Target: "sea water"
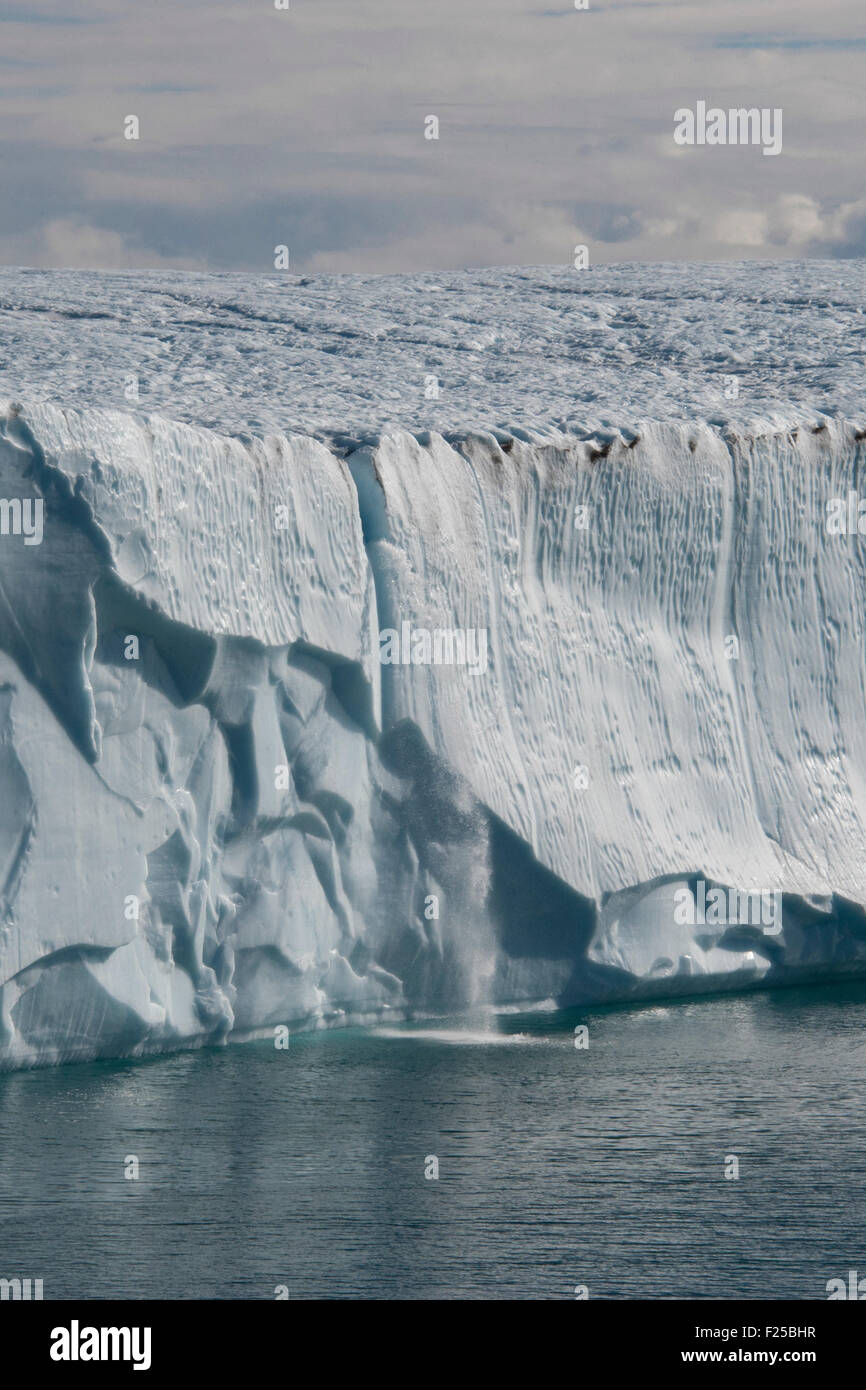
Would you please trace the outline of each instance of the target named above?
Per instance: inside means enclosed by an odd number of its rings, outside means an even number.
[[[0,1076],[0,1278],[42,1279],[45,1298],[293,1299],[825,1298],[827,1282],[866,1268],[866,1148],[863,1121],[866,1068],[866,984],[745,994],[641,1007],[562,1013],[553,1008],[293,1035],[286,1049],[268,1040],[145,1060],[68,1066]]]

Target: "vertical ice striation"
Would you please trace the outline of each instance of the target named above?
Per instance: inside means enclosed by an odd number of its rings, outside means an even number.
[[[44,537],[34,545],[10,526],[0,538],[0,1049],[4,1066],[165,1049],[294,1025],[550,997],[571,1003],[770,983],[866,969],[866,757],[862,539],[828,528],[828,503],[863,490],[863,434],[842,418],[741,428],[656,422],[590,436],[390,431],[339,445],[296,434],[243,440],[155,417],[37,405],[7,415],[0,441],[0,497],[44,504]],[[714,890],[778,894],[783,914],[771,924],[682,914]],[[472,633],[474,661],[454,657]]]

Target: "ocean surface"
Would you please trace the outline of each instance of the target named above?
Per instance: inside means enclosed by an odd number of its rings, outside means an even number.
[[[43,1278],[45,1298],[273,1299],[279,1285],[294,1299],[573,1298],[579,1285],[593,1298],[825,1298],[828,1279],[866,1270],[866,1147],[863,1122],[866,1073],[866,984],[745,994],[650,1006],[564,1013],[543,1011],[294,1035],[285,1051],[268,1040],[141,1061],[76,1065],[0,1076],[0,1278]],[[588,1048],[575,1048],[574,1028],[588,1026]],[[123,1176],[132,1155],[138,1158],[139,1178]]]

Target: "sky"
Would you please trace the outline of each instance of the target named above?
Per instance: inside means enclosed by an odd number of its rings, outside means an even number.
[[[860,256],[866,254],[866,11],[861,0],[593,0],[581,11],[569,0],[291,0],[287,11],[270,0],[0,0],[0,136],[3,145],[0,264],[63,267],[273,271],[275,246],[286,245],[293,272],[399,272],[493,265],[572,264],[575,246],[587,245],[590,263]],[[783,152],[770,158],[758,146],[683,146],[674,142],[675,112],[701,101],[711,106],[782,109]],[[439,120],[438,140],[424,138],[430,115]],[[138,117],[138,140],[124,138],[130,115]]]

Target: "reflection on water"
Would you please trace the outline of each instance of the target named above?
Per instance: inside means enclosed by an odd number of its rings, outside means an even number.
[[[571,1297],[576,1284],[587,1284],[591,1297],[824,1297],[827,1280],[866,1267],[866,1155],[862,1127],[866,1050],[866,986],[780,991],[640,1008],[557,1013],[549,1007],[371,1030],[295,1035],[287,1052],[262,1042],[141,1062],[72,1066],[0,1077],[0,1277],[43,1278],[47,1297],[272,1298],[279,1283],[294,1297]],[[726,1156],[739,1156],[740,1179],[725,1180]],[[125,1159],[138,1156],[140,1179],[124,1179]],[[573,1046],[577,1024],[589,1025],[589,1047]],[[439,1180],[424,1178],[429,1156],[438,1158]]]

